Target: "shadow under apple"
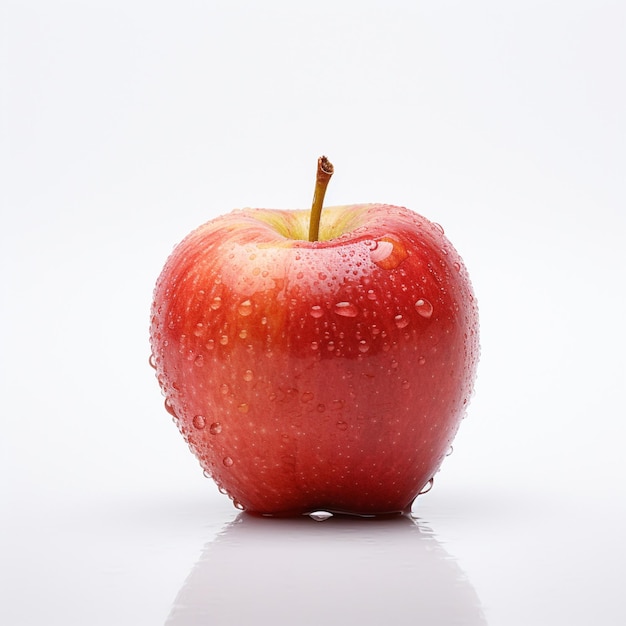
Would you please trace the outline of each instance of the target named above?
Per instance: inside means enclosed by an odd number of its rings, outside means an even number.
[[[420,623],[431,626],[460,624],[471,626],[486,625],[486,621],[478,596],[454,558],[445,551],[432,532],[422,522],[406,516],[387,519],[364,519],[335,516],[320,522],[306,516],[294,519],[258,518],[242,513],[207,544],[174,601],[166,626],[235,625],[259,624],[264,625],[355,624]]]

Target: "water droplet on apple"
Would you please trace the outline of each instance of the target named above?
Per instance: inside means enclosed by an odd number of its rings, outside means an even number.
[[[310,315],[314,318],[318,318],[323,317],[324,313],[321,306],[319,305],[313,305],[310,310]]]
[[[369,345],[365,340],[361,340],[359,343],[359,344],[358,348],[361,353],[365,353],[369,350],[370,346]]]
[[[304,392],[301,397],[301,401],[305,403],[308,402],[309,402],[313,399],[314,395],[312,392]]]
[[[211,301],[210,307],[211,309],[216,310],[220,308],[222,304],[222,300],[221,297],[217,296]]]
[[[342,301],[335,304],[334,311],[339,316],[352,318],[357,316],[359,311],[357,307],[353,304],[346,301]]]
[[[333,517],[333,514],[329,512],[325,511],[314,511],[309,514],[309,517],[313,520],[317,522],[322,522]]]
[[[250,300],[244,300],[238,307],[238,313],[243,316],[247,316],[251,314],[252,312],[252,304]]]
[[[242,339],[244,339],[247,337],[248,333],[246,329],[242,329],[239,333],[239,337]]]
[[[208,469],[204,469],[203,472],[204,477],[209,479],[213,477],[212,476]]]
[[[402,388],[406,390],[410,388],[410,382],[407,380],[403,380],[401,384]]]
[[[443,235],[445,233],[444,229],[439,223],[433,222],[433,225],[438,232]]]
[[[446,454],[446,457],[450,456],[453,453],[454,449],[452,445],[451,445],[448,450]]]
[[[234,462],[232,458],[228,456],[223,459],[223,465],[226,467],[232,467],[232,466]]]
[[[201,430],[205,428],[206,422],[205,417],[201,415],[195,415],[192,420],[193,426],[197,429]]]
[[[196,337],[201,337],[204,331],[204,328],[202,323],[197,323],[193,333]]]
[[[233,500],[233,504],[235,508],[242,511],[245,510],[245,507],[238,501],[234,499]]]
[[[393,252],[393,242],[385,240],[377,241],[373,242],[372,241],[373,245],[369,247],[370,252],[370,256],[373,262],[377,263],[385,259],[390,256]]]
[[[156,359],[154,355],[155,354],[151,354],[148,361],[151,368],[156,369]]]
[[[374,290],[373,289],[369,289],[366,294],[368,299],[371,300],[376,300],[377,298],[377,296]]]
[[[426,298],[421,298],[416,301],[415,306],[417,313],[421,316],[427,319],[431,317],[433,313],[433,306]]]
[[[213,435],[217,435],[221,433],[222,431],[222,426],[219,422],[215,422],[210,425],[209,430],[210,434]]]
[[[243,376],[244,381],[249,382],[253,379],[253,374],[252,370],[246,370]]]
[[[222,335],[219,341],[220,345],[227,345],[228,343],[228,336],[226,335]]]
[[[342,420],[338,420],[340,421],[337,421],[336,426],[339,430],[344,431],[346,431],[348,428],[348,423]]]
[[[461,270],[461,266],[459,262],[454,262],[453,265],[454,269],[458,272],[462,271]]]
[[[318,275],[319,280],[323,281],[327,279],[327,274],[326,274],[323,272],[319,272]]]
[[[376,242],[376,247],[370,250],[370,258],[376,265],[383,269],[396,269],[408,256],[405,246],[399,242],[385,237]]]
[[[419,365],[424,365],[426,362],[426,358],[424,356],[420,356],[417,361]]]
[[[314,351],[319,349],[319,345],[318,342],[314,341],[311,344],[311,349],[314,350]]]
[[[422,489],[419,493],[418,495],[423,495],[429,492],[432,488],[434,484],[434,478],[431,478]]]
[[[229,392],[229,388],[228,384],[224,383],[220,385],[220,391],[222,395],[227,395]]]
[[[170,400],[167,397],[164,402],[164,405],[167,412],[175,418],[179,418],[175,412]]]
[[[198,355],[194,360],[194,364],[198,367],[202,367],[204,364],[204,359],[203,355]]]
[[[317,405],[317,411],[321,413],[324,412],[326,407],[325,406],[323,403],[321,403]]]
[[[211,340],[208,340],[205,347],[208,349],[206,350],[213,350],[215,346],[215,343],[213,339],[209,339]]]
[[[400,329],[404,328],[409,324],[409,320],[401,314],[397,314],[394,318],[395,325]]]
[[[247,413],[249,409],[249,405],[246,403],[241,403],[238,407],[238,411],[241,413]]]

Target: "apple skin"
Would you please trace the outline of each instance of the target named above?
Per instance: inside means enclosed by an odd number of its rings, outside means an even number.
[[[478,313],[469,277],[463,262],[438,225],[405,208],[377,203],[324,208],[319,241],[307,242],[308,211],[240,209],[201,225],[178,245],[168,259],[155,287],[150,334],[153,364],[169,412],[203,468],[240,509],[263,515],[297,515],[319,510],[359,515],[385,515],[408,512],[416,496],[429,484],[449,450],[472,393],[479,350]]]

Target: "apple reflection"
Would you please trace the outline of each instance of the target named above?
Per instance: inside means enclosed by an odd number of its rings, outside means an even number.
[[[284,625],[355,624],[360,625],[412,622],[431,626],[460,624],[471,626],[486,624],[478,596],[454,558],[445,551],[432,532],[421,521],[405,516],[388,519],[357,519],[337,516],[321,521],[306,517],[294,519],[271,519],[254,517],[244,513],[228,524],[215,539],[207,544],[176,598],[167,621],[166,626],[271,624]]]

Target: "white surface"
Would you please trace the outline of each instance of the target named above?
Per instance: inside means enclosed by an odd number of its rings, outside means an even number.
[[[624,497],[625,281],[626,74],[625,5],[617,1],[473,2],[248,3],[6,0],[0,5],[0,200],[1,204],[0,415],[0,624],[233,624],[260,623],[380,623],[381,614],[405,622],[485,624],[625,624],[622,587],[626,516]],[[326,202],[381,201],[409,206],[443,225],[469,267],[482,311],[482,357],[475,399],[433,491],[417,501],[417,523],[279,522],[242,519],[200,471],[169,420],[148,364],[147,324],[152,286],[170,250],[190,229],[237,206],[306,207],[311,199],[314,160],[325,152],[337,168]]]

